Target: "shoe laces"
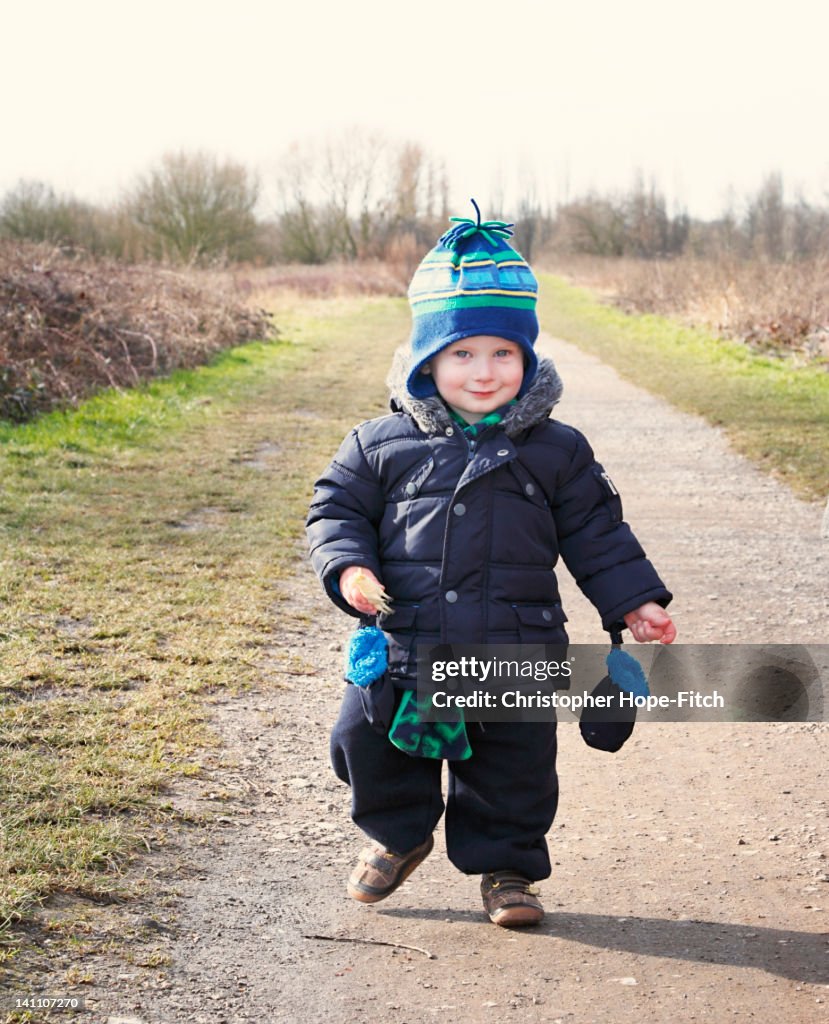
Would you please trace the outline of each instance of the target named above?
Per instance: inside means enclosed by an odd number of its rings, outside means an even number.
[[[508,891],[520,891],[532,895],[538,895],[540,891],[539,887],[523,876],[509,872],[498,872],[489,874],[489,877],[492,890]]]

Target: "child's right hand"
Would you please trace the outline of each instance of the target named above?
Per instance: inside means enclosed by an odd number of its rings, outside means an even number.
[[[379,591],[383,591],[382,584],[368,568],[357,566],[350,566],[341,573],[339,580],[340,593],[348,604],[363,614],[372,615],[383,609],[378,605],[373,604],[364,594],[358,586],[355,579],[361,573],[365,581],[377,587]]]

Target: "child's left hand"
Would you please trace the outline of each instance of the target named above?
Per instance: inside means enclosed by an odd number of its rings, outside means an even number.
[[[669,644],[673,642],[677,634],[676,628],[667,612],[655,602],[648,602],[634,610],[624,615],[624,620],[636,640],[641,643],[645,643],[657,640],[664,644]]]

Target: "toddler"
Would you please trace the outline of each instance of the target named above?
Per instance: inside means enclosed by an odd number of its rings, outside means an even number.
[[[620,497],[581,432],[549,417],[563,387],[551,360],[537,358],[536,280],[526,261],[510,246],[511,224],[481,221],[458,220],[423,259],[408,289],[413,321],[410,345],[396,354],[389,378],[392,413],[354,427],[316,485],[307,527],[313,566],[332,602],[365,623],[375,616],[388,644],[388,668],[382,680],[368,689],[348,685],[330,743],[335,774],[352,788],[352,818],[374,843],[361,854],[347,885],[350,896],[362,902],[376,902],[390,895],[432,851],[434,829],[444,809],[447,856],[462,873],[481,875],[482,902],[491,921],[505,928],[537,924],[545,913],[533,883],[551,874],[546,836],[555,817],[558,795],[555,722],[468,722],[462,745],[418,744],[417,644],[567,643],[554,567],[560,556],[610,632],[627,627],[637,641],[671,643],[677,631],[664,609],[672,599],[623,517]],[[448,797],[444,806],[440,777],[444,758],[448,765]],[[375,595],[382,587],[390,596],[391,608]]]

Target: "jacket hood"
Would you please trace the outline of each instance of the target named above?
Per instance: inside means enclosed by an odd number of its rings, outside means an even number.
[[[386,382],[390,392],[390,403],[392,411],[403,411],[411,415],[422,430],[427,433],[441,432],[454,423],[447,407],[439,395],[417,400],[408,393],[406,383],[411,367],[411,355],[409,346],[403,345],[396,350]],[[547,419],[562,395],[563,385],[552,360],[546,357],[538,360],[538,368],[526,394],[507,410],[502,421],[503,429],[508,436],[513,437],[525,430]]]

